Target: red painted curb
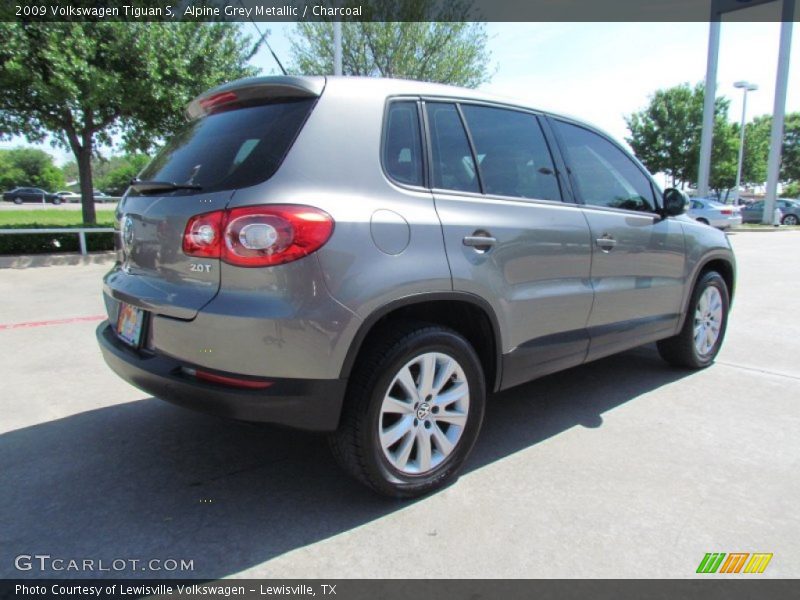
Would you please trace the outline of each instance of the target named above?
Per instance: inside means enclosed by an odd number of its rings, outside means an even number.
[[[13,329],[40,327],[45,326],[66,324],[78,322],[97,321],[107,318],[106,315],[94,315],[90,316],[74,317],[60,319],[37,321],[26,322],[6,324],[0,324],[0,330]]]

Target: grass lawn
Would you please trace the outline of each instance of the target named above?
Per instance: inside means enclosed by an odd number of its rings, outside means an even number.
[[[8,226],[33,225],[56,227],[77,227],[82,225],[82,213],[78,210],[60,210],[56,209],[50,210],[6,210],[0,211],[0,228]],[[98,211],[96,217],[98,226],[107,227],[113,227],[114,211]]]

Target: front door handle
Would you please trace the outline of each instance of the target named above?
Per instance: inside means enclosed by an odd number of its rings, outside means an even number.
[[[605,236],[596,239],[596,244],[604,251],[608,252],[616,246],[617,242],[614,238],[604,235]]]
[[[476,251],[485,252],[489,250],[497,243],[497,239],[487,233],[478,231],[469,236],[465,236],[463,239],[463,246],[473,247]]]

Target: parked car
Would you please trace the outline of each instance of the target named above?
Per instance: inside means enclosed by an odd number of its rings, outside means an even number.
[[[688,216],[701,223],[723,230],[742,224],[742,218],[739,206],[735,206],[723,204],[717,201],[706,198],[691,198],[689,210],[687,212]]]
[[[39,188],[27,187],[18,187],[10,191],[3,193],[3,201],[11,201],[17,204],[21,204],[25,202],[35,202],[42,203],[43,200],[57,205],[61,204],[62,200],[57,194],[51,193]]]
[[[236,81],[202,94],[187,107],[192,123],[169,142],[128,191],[116,211],[117,262],[103,280],[108,320],[97,328],[97,338],[108,365],[129,383],[167,401],[236,419],[270,422],[329,433],[333,453],[346,472],[380,493],[410,498],[440,487],[459,473],[479,433],[487,395],[554,372],[653,341],[669,363],[696,369],[712,364],[724,337],[735,278],[734,254],[725,234],[682,215],[687,198],[675,188],[662,193],[648,171],[618,143],[584,122],[487,96],[483,92],[418,82],[366,78],[266,77]]]
[[[59,191],[54,193],[60,197],[63,202],[81,202],[81,195],[78,193],[70,191]]]
[[[93,192],[93,199],[95,203],[101,203],[114,202],[118,199],[110,196],[104,192],[95,189]]]
[[[800,224],[800,202],[790,199],[778,198],[776,203],[782,214],[781,223],[785,225],[796,225]],[[742,215],[745,223],[762,223],[765,200],[760,200],[747,205],[742,208]]]

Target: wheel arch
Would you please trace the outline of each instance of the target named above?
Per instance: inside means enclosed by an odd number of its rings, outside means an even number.
[[[481,362],[489,389],[495,391],[499,389],[502,372],[502,346],[498,319],[490,304],[481,298],[472,294],[461,292],[438,292],[414,295],[396,300],[382,306],[371,313],[363,322],[355,335],[346,355],[340,374],[343,379],[349,377],[358,356],[371,336],[380,334],[381,329],[388,323],[403,319],[412,319],[450,327],[465,337],[474,348]]]
[[[728,289],[729,303],[732,304],[734,296],[736,275],[735,272],[735,262],[732,255],[719,253],[706,256],[702,259],[695,268],[691,279],[691,286],[687,286],[686,292],[683,304],[683,309],[677,331],[682,327],[689,310],[689,303],[691,300],[694,289],[701,277],[707,272],[712,271],[718,272],[725,282]]]

